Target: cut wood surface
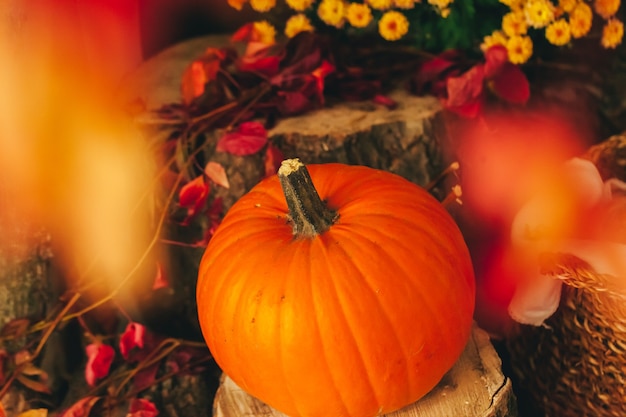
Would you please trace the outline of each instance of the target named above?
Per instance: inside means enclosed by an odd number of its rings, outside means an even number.
[[[395,412],[384,415],[388,417],[517,417],[516,401],[510,380],[501,373],[501,361],[485,332],[475,326],[471,338],[462,355],[454,366],[431,392],[415,403]],[[257,399],[249,395],[240,388],[228,376],[223,376],[214,403],[214,417],[286,417],[285,415],[273,409]]]

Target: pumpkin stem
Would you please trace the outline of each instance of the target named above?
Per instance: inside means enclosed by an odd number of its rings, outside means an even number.
[[[329,209],[325,203],[320,198],[313,184],[309,173],[305,166],[298,158],[283,161],[278,171],[278,175],[286,200],[289,211],[289,216],[293,229],[293,233],[295,237],[301,237],[312,238],[326,231],[334,224],[338,217],[338,213],[334,210]]]

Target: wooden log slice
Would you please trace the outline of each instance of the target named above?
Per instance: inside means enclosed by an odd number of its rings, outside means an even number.
[[[492,345],[486,332],[474,326],[471,338],[458,361],[433,390],[417,402],[395,412],[385,415],[385,417],[513,417],[517,416],[516,400],[512,390],[511,380],[501,372],[501,361]],[[221,380],[214,402],[213,417],[287,417],[284,415],[243,391],[229,377],[224,375]]]

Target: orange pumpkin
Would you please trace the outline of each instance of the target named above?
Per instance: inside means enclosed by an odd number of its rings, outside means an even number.
[[[198,312],[203,335],[218,365],[245,391],[290,416],[338,416],[369,417],[392,411],[414,402],[431,390],[458,359],[470,335],[474,305],[475,285],[470,256],[458,227],[439,202],[423,189],[394,174],[365,167],[338,164],[310,165],[308,170],[297,160],[286,160],[277,175],[264,180],[232,206],[207,247],[200,265],[197,293]]]

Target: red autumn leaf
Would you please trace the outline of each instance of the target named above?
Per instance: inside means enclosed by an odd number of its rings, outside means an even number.
[[[525,75],[519,67],[511,63],[507,62],[495,76],[490,80],[489,84],[493,92],[502,99],[511,103],[522,104],[526,103],[530,97],[530,88],[529,83]]]
[[[189,224],[190,220],[198,214],[202,209],[205,203],[209,193],[209,185],[204,181],[204,177],[201,175],[187,183],[182,187],[179,193],[179,205],[182,207],[187,209],[187,216],[183,221],[183,225]]]
[[[4,407],[0,401],[0,417],[7,417],[6,411],[5,411]],[[0,385],[2,385],[2,382],[0,382]]]
[[[480,110],[482,101],[484,78],[484,67],[481,63],[471,68],[460,76],[447,78],[447,89],[448,97],[443,100],[444,107],[449,110],[466,117],[475,117]]]
[[[4,385],[5,379],[5,374],[4,370],[6,369],[6,362],[9,356],[6,350],[4,349],[0,349],[0,386]]]
[[[282,162],[285,158],[283,153],[278,147],[271,143],[269,143],[266,149],[264,159],[265,176],[267,177],[276,174]]]
[[[252,36],[254,24],[252,23],[247,23],[242,26],[237,30],[235,32],[231,37],[231,42],[249,42]]]
[[[456,51],[447,51],[424,63],[416,73],[412,80],[412,89],[415,94],[422,95],[427,93],[437,96],[441,96],[445,94],[446,84],[446,78],[457,75],[460,72],[458,64],[459,56]]]
[[[85,371],[85,379],[90,386],[94,386],[98,380],[107,376],[108,374],[115,355],[114,349],[109,345],[101,343],[94,343],[86,346],[86,352],[88,360]]]
[[[101,397],[89,396],[79,400],[61,414],[59,417],[88,417],[94,405],[99,401]]]
[[[143,349],[145,344],[146,330],[145,326],[135,322],[129,322],[126,328],[120,339],[119,347],[122,355],[127,361],[130,357],[131,351],[135,348]]]
[[[195,60],[187,67],[182,76],[181,91],[183,102],[188,105],[196,98],[200,96],[204,93],[206,84],[215,79],[222,65],[222,61],[226,58],[226,54],[222,50],[215,48],[208,48],[205,52],[203,56]]]
[[[147,367],[142,369],[135,374],[132,381],[134,389],[139,392],[144,390],[154,385],[156,379],[157,373],[159,369],[161,364],[159,361]]]
[[[214,182],[214,183],[227,189],[229,189],[229,183],[227,175],[223,165],[217,162],[209,161],[205,167],[204,172],[210,180]]]
[[[497,75],[503,68],[505,64],[509,62],[508,59],[508,53],[506,47],[500,45],[496,45],[489,48],[484,54],[485,58],[484,73],[485,78],[491,78]]]
[[[205,233],[202,240],[195,243],[195,245],[202,247],[206,246],[218,227],[221,222],[223,210],[223,199],[219,197],[215,198],[209,209],[207,213],[209,220],[210,224]]]
[[[376,94],[373,99],[372,99],[374,103],[383,105],[384,106],[391,110],[396,108],[399,105],[396,101],[385,95],[380,94]]]
[[[155,264],[157,265],[155,277],[152,288],[153,290],[157,290],[161,288],[169,288],[169,283],[167,279],[163,270],[162,264],[159,261]]]
[[[252,121],[254,122],[245,122],[239,125],[237,131],[227,133],[222,136],[219,140],[216,147],[217,151],[227,152],[239,156],[251,155],[262,149],[267,144],[267,132],[261,123]]]
[[[258,72],[264,74],[269,77],[276,75],[279,71],[280,62],[281,60],[279,56],[274,54],[274,48],[264,43],[252,41],[248,43],[244,54],[238,62],[238,70],[243,71]]]
[[[320,66],[311,73],[315,80],[316,84],[316,89],[319,101],[322,105],[324,102],[324,94],[323,96],[324,88],[324,81],[327,76],[335,71],[335,66],[328,61],[327,60],[323,60]]]
[[[277,96],[281,99],[278,104],[278,108],[281,114],[285,116],[300,114],[308,110],[313,104],[309,96],[299,91],[288,92],[284,91],[278,91]]]
[[[156,417],[159,413],[155,405],[150,401],[146,399],[140,398],[136,398],[131,401],[131,403],[129,407],[129,411],[126,417]]]

